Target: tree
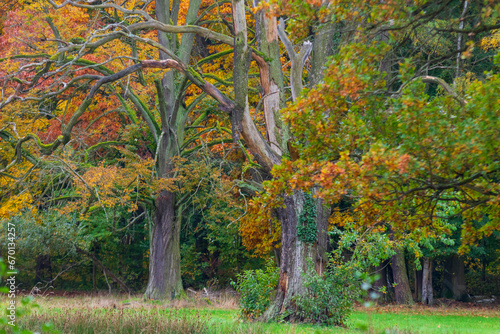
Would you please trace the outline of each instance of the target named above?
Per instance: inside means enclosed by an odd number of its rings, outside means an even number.
[[[260,7],[257,13],[258,46],[265,57],[266,62],[257,60],[261,76],[261,81],[264,91],[264,113],[266,117],[267,143],[256,129],[248,111],[247,85],[248,77],[246,71],[248,58],[247,29],[244,18],[244,1],[233,1],[233,18],[235,29],[234,81],[236,112],[233,116],[232,124],[233,134],[238,130],[263,170],[268,172],[280,164],[284,158],[293,154],[288,126],[277,111],[278,106],[282,107],[284,98],[278,98],[277,90],[282,86],[282,74],[277,61],[279,51],[277,44],[278,35],[285,46],[291,65],[290,83],[293,101],[297,99],[302,92],[302,73],[305,62],[315,44],[324,43],[325,29],[331,29],[331,25],[318,26],[313,42],[305,41],[297,53],[285,32],[283,22],[278,27],[276,18],[265,15]],[[308,193],[315,189],[290,193],[281,188],[276,196],[282,196],[282,206],[269,207],[265,200],[253,205],[254,209],[248,221],[257,221],[260,226],[271,226],[273,219],[278,219],[280,227],[281,254],[279,258],[280,270],[280,278],[275,299],[263,317],[267,319],[274,319],[285,310],[293,309],[292,300],[304,290],[302,273],[308,270],[308,259],[315,263],[318,272],[322,273],[325,263],[325,253],[327,245],[327,222],[330,211],[320,201],[312,199]],[[324,45],[317,46],[312,68],[314,80],[318,81],[321,76],[322,66],[326,57],[332,50]],[[307,4],[306,6],[315,14],[326,8],[326,5]],[[298,227],[305,223],[303,236],[298,236]],[[264,7],[270,4],[263,2]]]
[[[332,205],[347,197],[355,203],[354,218],[357,224],[390,231],[399,239],[414,228],[421,227],[421,237],[435,233],[450,233],[449,229],[436,222],[436,203],[450,201],[460,203],[464,222],[462,229],[463,251],[469,244],[499,228],[498,221],[490,221],[476,230],[472,223],[484,214],[497,217],[498,203],[497,163],[498,148],[494,123],[498,116],[498,109],[488,103],[498,94],[498,75],[494,71],[474,83],[461,95],[454,86],[439,76],[442,68],[456,61],[458,54],[461,72],[468,66],[465,60],[473,54],[471,45],[478,42],[499,25],[494,15],[500,9],[496,3],[473,8],[464,26],[460,24],[463,11],[450,2],[413,2],[341,1],[331,3],[330,10],[344,26],[357,27],[340,51],[330,62],[324,74],[323,82],[307,92],[284,112],[284,120],[292,125],[293,145],[299,150],[298,158],[283,161],[273,169],[274,180],[264,184],[265,193],[252,202],[252,219],[271,220],[267,209],[288,210],[294,205],[291,199],[298,192],[316,188],[315,196]],[[416,36],[435,41],[455,33],[472,36],[467,43],[460,39],[458,49],[454,47],[443,55],[437,54],[440,49],[424,50],[410,40]],[[281,219],[282,247],[295,257],[297,251],[287,243],[286,233],[295,236],[294,224]],[[283,275],[279,287],[284,292],[295,287]]]
[[[175,175],[174,160],[190,147],[185,144],[184,132],[189,119],[188,115],[204,95],[186,106],[183,102],[188,79],[199,87],[207,94],[212,94],[230,111],[232,104],[214,85],[209,83],[187,64],[191,61],[194,33],[232,44],[232,38],[205,28],[188,25],[196,19],[202,1],[191,1],[188,8],[181,8],[181,1],[175,1],[171,9],[168,1],[156,1],[156,20],[150,14],[154,9],[148,1],[121,6],[111,2],[100,4],[72,1],[58,3],[49,1],[30,5],[29,9],[43,13],[54,39],[36,37],[32,40],[43,47],[33,48],[45,51],[34,53],[28,48],[25,53],[17,53],[13,47],[3,60],[7,65],[3,80],[7,87],[0,108],[4,111],[15,103],[26,101],[64,101],[63,117],[57,135],[46,139],[50,142],[46,145],[36,133],[29,133],[13,142],[16,151],[13,159],[2,172],[8,172],[11,167],[23,161],[27,154],[27,142],[32,141],[36,144],[28,148],[46,155],[58,153],[69,145],[76,153],[80,147],[71,144],[72,138],[81,126],[97,96],[112,98],[119,110],[125,113],[128,117],[120,124],[132,132],[141,127],[141,120],[146,124],[155,145],[148,145],[149,157],[153,157],[159,181],[155,185],[156,200],[154,204],[155,216],[151,243],[150,262],[150,274],[146,297],[156,299],[179,295],[182,291],[180,276],[179,236],[182,214],[176,211],[176,197],[174,192],[173,181]],[[142,87],[135,82],[144,83],[143,68],[172,69],[160,80],[155,80],[156,100],[148,100],[152,85]],[[58,28],[52,17],[69,13],[80,18],[78,29],[64,26],[64,30]],[[90,147],[83,145],[87,153],[107,147],[126,144],[119,141],[97,142]],[[83,214],[94,201],[98,201],[99,194],[90,186],[88,201],[84,207]],[[97,109],[99,118],[114,110],[106,110],[109,106]],[[160,51],[160,60],[149,60],[155,49]],[[208,116],[203,114],[192,123],[196,126]],[[157,104],[158,120],[150,107]],[[179,45],[176,33],[185,33]],[[3,132],[7,137],[11,133],[4,127]],[[195,138],[186,144],[192,145],[197,142]],[[141,114],[139,120],[132,106]],[[147,204],[151,204],[147,198],[140,197]],[[12,64],[20,65],[12,69],[7,68]],[[151,74],[147,79],[154,80],[155,74]],[[158,43],[153,39],[158,31]],[[216,6],[208,6],[209,11]],[[75,31],[81,35],[74,37]],[[132,136],[127,139],[138,140]],[[180,21],[179,12],[184,20]],[[138,147],[132,143],[135,151]]]

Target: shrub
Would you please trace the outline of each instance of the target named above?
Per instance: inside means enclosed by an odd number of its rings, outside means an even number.
[[[335,243],[335,248],[330,255],[329,265],[321,276],[317,273],[312,262],[308,266],[308,271],[303,274],[303,280],[304,291],[293,298],[294,307],[282,316],[296,321],[341,326],[345,326],[353,308],[354,302],[360,297],[374,299],[379,297],[377,293],[368,294],[368,290],[372,288],[375,277],[367,274],[371,266],[376,266],[383,260],[391,256],[392,252],[388,238],[378,233],[367,233],[355,229],[352,223],[344,222],[343,230],[334,226],[331,235]]]
[[[303,274],[304,284],[304,293],[294,297],[295,309],[295,314],[289,313],[285,315],[302,322],[317,323],[340,326],[344,326],[351,312],[355,301],[359,296],[359,284],[356,284],[356,275],[350,270],[343,266],[336,266],[331,264],[327,269],[323,275],[319,275],[314,268],[314,266],[308,266],[311,268],[307,272]]]
[[[269,306],[274,297],[279,278],[279,268],[277,268],[271,260],[266,265],[265,271],[261,269],[253,270],[249,270],[237,275],[237,282],[231,282],[232,286],[240,293],[239,308],[239,315],[244,318],[258,318]]]

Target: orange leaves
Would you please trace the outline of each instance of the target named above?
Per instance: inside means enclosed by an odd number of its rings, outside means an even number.
[[[86,207],[94,206],[106,209],[115,206],[127,206],[130,201],[130,194],[132,190],[128,185],[134,181],[126,177],[128,173],[114,166],[105,166],[102,164],[98,166],[88,168],[81,176],[78,171],[72,165],[68,163],[68,168],[72,167],[73,180],[75,188],[74,193],[78,196],[79,200],[71,202],[59,211],[65,213],[79,211]],[[134,204],[129,207],[135,209]]]
[[[30,206],[33,202],[33,198],[29,192],[24,192],[10,197],[1,203],[0,208],[0,219],[4,219],[9,218],[18,214],[23,210]]]
[[[320,156],[322,160],[334,160],[338,158],[339,152],[346,150],[350,151],[361,148],[371,139],[368,135],[364,120],[368,108],[377,108],[382,99],[372,92],[384,87],[385,83],[382,76],[378,70],[380,60],[387,48],[384,44],[374,45],[356,44],[341,50],[339,54],[334,58],[325,71],[325,79],[322,84],[306,92],[296,104],[291,106],[284,111],[284,118],[294,126],[296,142],[307,143],[307,145],[298,145],[303,159]],[[344,132],[342,136],[337,134]]]
[[[323,1],[319,0],[306,0],[307,3],[312,6],[318,7],[322,6]]]
[[[242,242],[245,247],[250,250],[253,250],[255,256],[260,256],[265,257],[275,248],[279,247],[281,230],[281,226],[279,220],[272,218],[269,210],[262,212],[255,206],[258,204],[251,202],[248,215],[248,217],[259,217],[259,219],[246,218],[241,221],[240,228],[240,232],[242,236]]]

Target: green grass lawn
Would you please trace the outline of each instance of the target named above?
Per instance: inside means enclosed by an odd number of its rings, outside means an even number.
[[[202,299],[178,302],[168,305],[143,301],[139,298],[128,300],[105,297],[85,297],[71,298],[54,297],[38,300],[39,307],[34,309],[31,313],[18,319],[18,323],[31,330],[40,331],[42,323],[52,322],[61,333],[94,333],[99,334],[114,333],[205,333],[209,334],[224,333],[393,333],[500,333],[500,313],[499,309],[425,307],[374,307],[369,309],[359,308],[352,315],[348,328],[325,327],[312,325],[275,323],[245,322],[238,319],[234,302],[218,301],[206,302]]]
[[[444,315],[399,314],[387,313],[376,314],[356,312],[352,317],[352,324],[354,327],[358,324],[369,324],[378,330],[389,329],[398,329],[402,331],[409,331],[413,333],[495,333],[500,334],[500,318],[487,316]]]
[[[403,313],[394,313],[382,311],[378,313],[372,312],[353,312],[348,329],[306,325],[300,325],[256,323],[246,323],[238,321],[235,310],[185,310],[193,316],[196,312],[208,318],[212,329],[211,333],[232,333],[236,328],[242,331],[274,333],[360,333],[366,331],[382,333],[386,330],[391,333],[463,333],[495,333],[500,334],[500,312],[479,316],[462,315],[430,314],[417,314],[420,310],[416,308],[413,315],[411,308]]]

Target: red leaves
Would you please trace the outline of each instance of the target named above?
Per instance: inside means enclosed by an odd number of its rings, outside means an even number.
[[[407,173],[408,169],[408,165],[410,160],[410,156],[407,154],[403,154],[400,158],[398,165],[399,172],[400,174],[404,174]]]

